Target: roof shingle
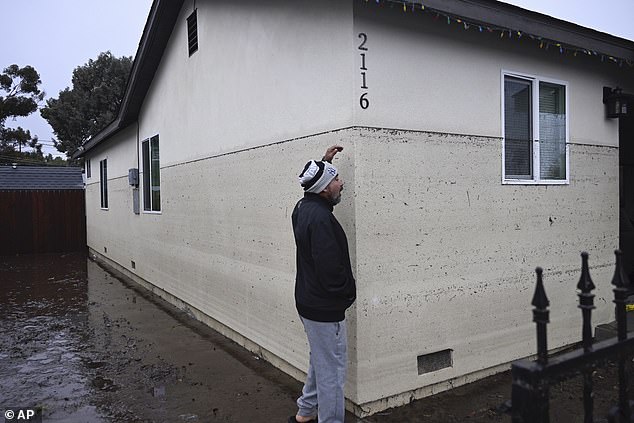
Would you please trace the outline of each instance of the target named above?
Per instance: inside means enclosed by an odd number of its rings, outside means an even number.
[[[84,189],[84,184],[82,174],[82,168],[78,167],[57,167],[35,166],[18,166],[14,168],[11,166],[0,166],[0,190],[69,190]]]

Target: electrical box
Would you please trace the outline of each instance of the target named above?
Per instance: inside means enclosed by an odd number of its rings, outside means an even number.
[[[129,171],[128,175],[129,185],[134,186],[138,186],[139,184],[139,173],[137,168],[130,168]]]

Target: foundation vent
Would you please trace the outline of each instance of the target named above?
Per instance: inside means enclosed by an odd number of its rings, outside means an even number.
[[[420,375],[440,370],[444,368],[452,367],[453,363],[452,358],[453,350],[449,349],[444,350],[424,355],[417,356],[418,374]]]

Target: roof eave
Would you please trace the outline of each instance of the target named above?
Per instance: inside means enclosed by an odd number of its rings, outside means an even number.
[[[120,116],[111,123],[105,128],[87,141],[85,143],[72,153],[71,158],[76,159],[84,156],[88,151],[92,149],[98,144],[108,138],[114,135],[125,127],[121,125]]]
[[[160,63],[162,56],[175,24],[184,0],[154,0],[152,4],[133,64],[117,118],[105,128],[93,137],[72,154],[73,159],[81,157],[95,147],[138,119],[139,112]]]
[[[520,7],[494,0],[414,0],[414,3],[421,4],[428,8],[485,25],[493,25],[555,41],[627,60],[634,61],[634,42],[543,14],[524,9]],[[386,0],[392,2],[403,3],[398,0]]]

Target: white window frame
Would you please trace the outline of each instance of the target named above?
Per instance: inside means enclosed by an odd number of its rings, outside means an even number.
[[[501,116],[502,150],[502,184],[517,185],[568,185],[570,182],[570,153],[569,148],[570,144],[569,117],[570,113],[569,102],[570,95],[568,82],[551,78],[543,77],[520,72],[506,70],[502,69],[501,74]],[[533,155],[532,159],[533,171],[533,179],[527,179],[507,178],[505,172],[506,172],[505,159],[506,155],[505,150],[505,106],[504,102],[505,96],[505,76],[531,81],[532,87],[532,121]],[[539,82],[550,83],[565,86],[565,108],[566,112],[565,117],[566,137],[565,141],[566,163],[566,174],[565,179],[558,180],[548,179],[541,179],[539,131]]]
[[[108,162],[108,156],[99,161],[100,165],[100,210],[109,210],[109,205],[108,184],[107,171],[108,165],[107,160]],[[102,163],[105,162],[106,166],[106,177],[104,182],[103,174],[103,170]],[[106,207],[103,207],[104,190],[105,192]],[[105,189],[103,188],[105,184]]]
[[[151,141],[154,137],[158,137],[159,149],[159,155],[160,153],[160,138],[158,133],[143,140],[140,144],[141,149],[140,154],[142,165],[141,184],[143,195],[143,202],[140,206],[144,214],[154,214],[161,215],[163,209],[162,202],[159,204],[160,210],[152,210],[152,204],[151,193],[149,198],[150,204],[150,210],[145,210],[145,179],[146,171],[149,172],[150,178],[150,185],[149,189],[152,190],[151,181]],[[145,161],[143,155],[143,146],[146,141],[148,144],[148,152],[150,165],[150,169],[146,170],[145,165]],[[160,167],[160,163],[159,165],[159,187],[163,187],[162,186]]]

